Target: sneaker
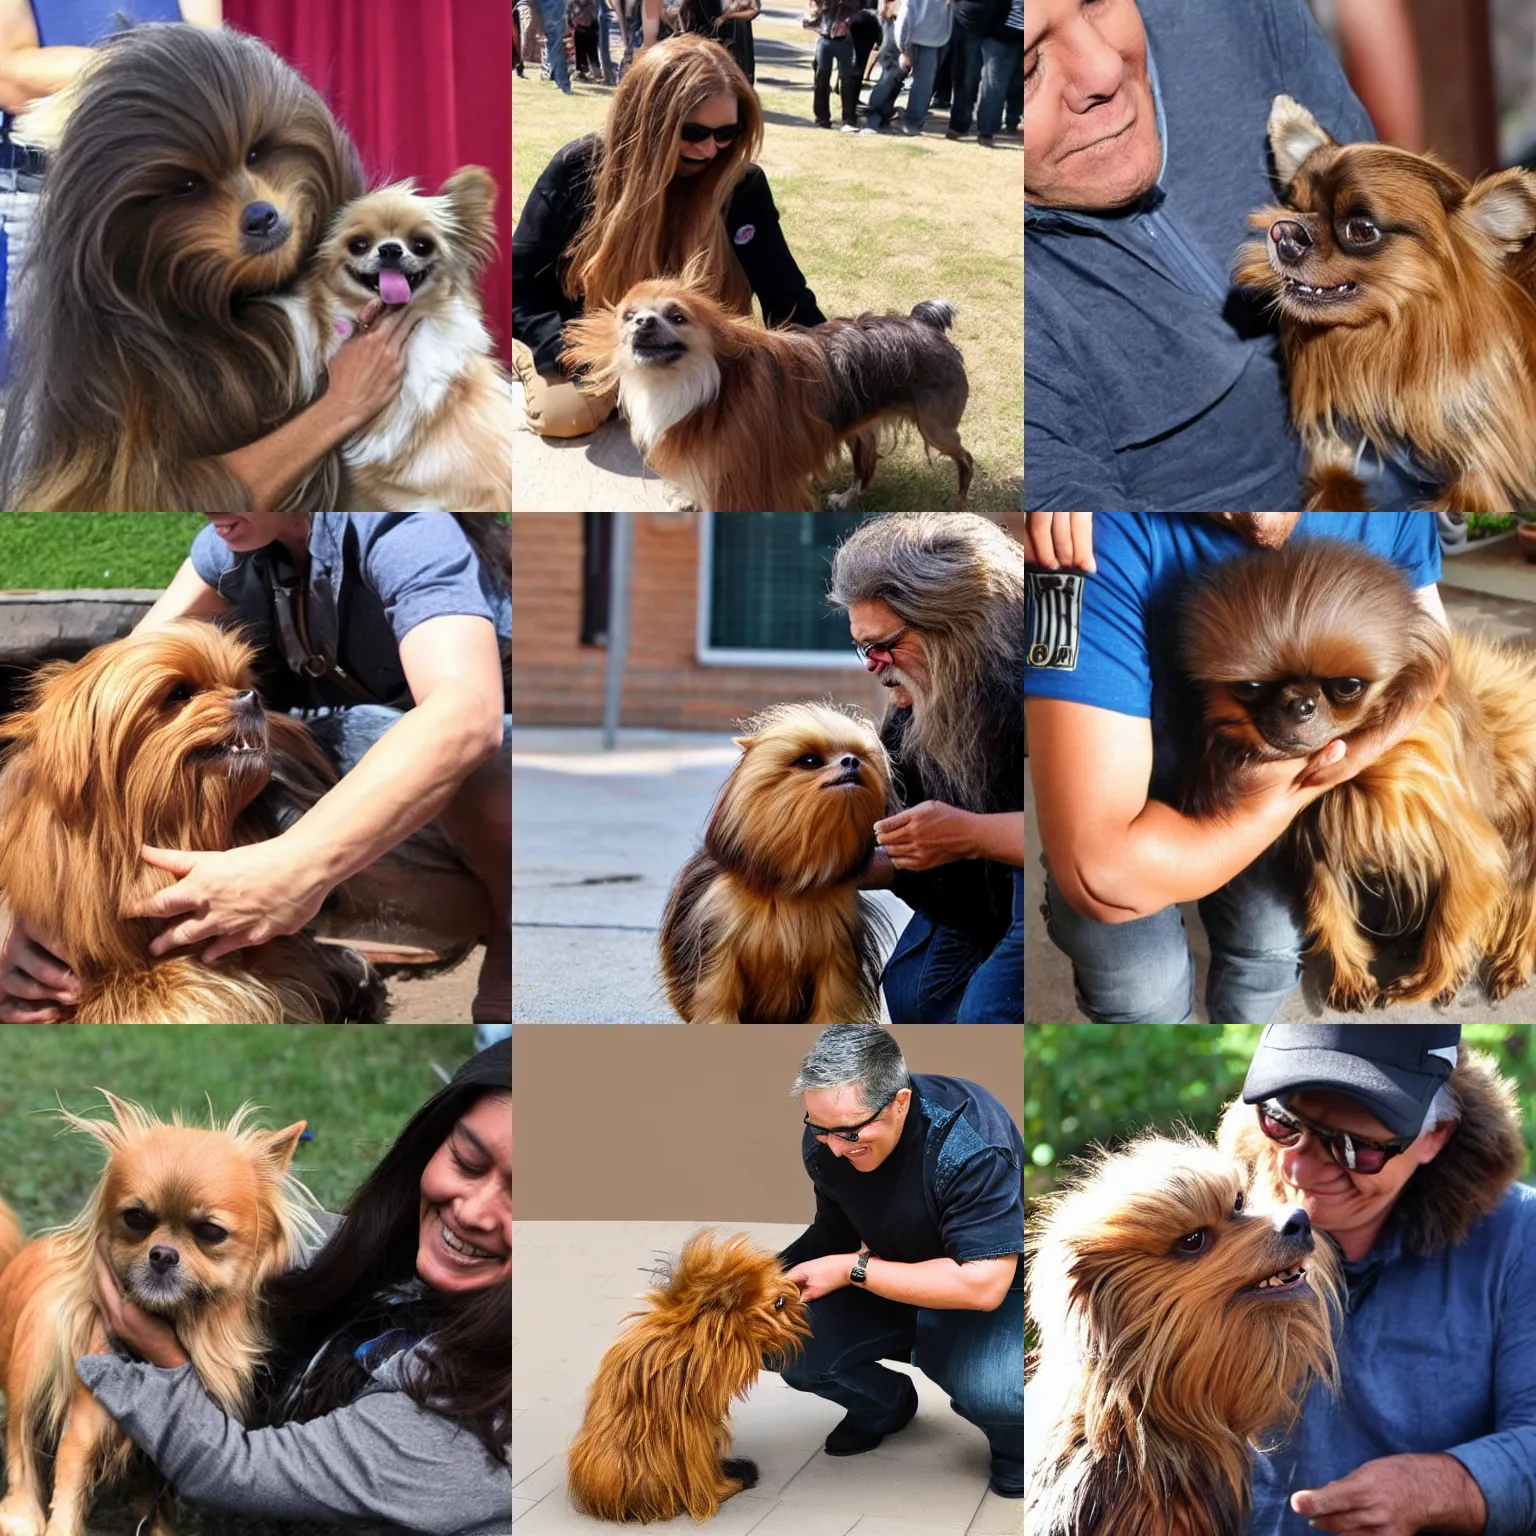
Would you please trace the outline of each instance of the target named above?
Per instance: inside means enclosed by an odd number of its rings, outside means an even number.
[[[922,135],[923,130],[921,126],[914,127],[910,124],[906,124],[903,130],[906,136],[913,137],[918,137]]]
[[[874,127],[866,126],[858,131],[860,136],[882,136],[886,130]]]
[[[830,130],[832,127],[830,120],[815,120],[815,128]]]
[[[1010,1482],[1001,1482],[995,1474],[989,1478],[988,1488],[999,1497],[1014,1499],[1022,1499],[1024,1490],[1021,1482],[1016,1485]]]
[[[946,140],[955,141],[961,140],[969,136],[970,130],[962,130],[951,128],[946,131],[945,136]]]
[[[990,148],[994,147],[994,137],[991,135],[984,135],[978,134],[976,140],[977,144],[983,147]]]
[[[841,125],[840,131],[844,133],[858,133],[860,131],[855,123],[848,123],[846,122]]]
[[[876,1447],[888,1436],[906,1426],[916,1414],[919,1404],[919,1397],[915,1385],[907,1379],[908,1399],[894,1423],[885,1432],[873,1432],[851,1424],[852,1413],[848,1414],[841,1423],[832,1430],[826,1439],[824,1448],[829,1456],[846,1456],[860,1454]]]

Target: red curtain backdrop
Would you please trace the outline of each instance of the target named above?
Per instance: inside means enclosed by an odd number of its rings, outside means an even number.
[[[226,24],[259,37],[297,68],[320,92],[356,142],[370,183],[414,177],[424,191],[436,192],[444,179],[463,164],[481,164],[495,176],[500,193],[496,212],[499,254],[483,281],[487,321],[504,359],[510,361],[510,209],[512,0],[228,0],[223,3]]]

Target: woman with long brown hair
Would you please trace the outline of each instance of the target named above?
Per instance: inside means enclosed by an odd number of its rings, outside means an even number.
[[[603,131],[572,141],[556,153],[531,191],[512,239],[513,365],[524,387],[528,423],[543,436],[569,438],[591,432],[612,412],[614,397],[585,397],[559,367],[565,322],[582,314],[587,306],[615,302],[637,281],[680,272],[689,257],[702,253],[718,299],[739,314],[750,313],[755,294],[765,323],[821,324],[824,318],[786,244],[766,176],[755,162],[764,131],[761,107],[745,76],[721,44],[687,33],[643,50],[624,73]]]

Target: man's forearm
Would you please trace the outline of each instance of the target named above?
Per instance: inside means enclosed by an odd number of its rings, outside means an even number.
[[[57,92],[73,80],[94,53],[90,48],[67,45],[15,48],[0,63],[0,104],[7,112],[20,113],[33,101]]]
[[[998,1303],[978,1285],[976,1274],[966,1275],[966,1267],[947,1257],[912,1263],[902,1263],[871,1257],[867,1266],[867,1278],[863,1288],[892,1301],[947,1310],[992,1310]]]
[[[368,866],[446,807],[463,780],[494,750],[484,731],[470,723],[479,718],[469,702],[453,690],[442,690],[408,712],[375,743],[356,766],[282,836],[302,849],[302,856],[323,873],[329,889]]]
[[[1023,811],[985,814],[971,813],[973,857],[988,859],[1019,867],[1024,865],[1025,828]]]
[[[347,418],[323,395],[266,436],[221,456],[221,463],[250,491],[252,511],[263,512],[276,509],[289,490],[327,453],[351,433],[357,424]]]

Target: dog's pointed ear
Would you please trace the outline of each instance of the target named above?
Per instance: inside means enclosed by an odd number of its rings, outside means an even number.
[[[734,744],[741,748],[744,752],[749,749],[755,744],[756,738],[753,736],[740,736],[732,738]]]
[[[1508,252],[1519,250],[1536,232],[1536,175],[1517,169],[1509,169],[1480,179],[1474,184],[1461,203],[1459,214]]]
[[[1321,126],[1307,109],[1287,95],[1281,94],[1274,99],[1268,121],[1268,136],[1279,183],[1282,188],[1288,187],[1307,158],[1318,149],[1336,142]]]
[[[479,165],[468,165],[457,170],[443,183],[440,195],[445,199],[464,246],[471,254],[478,268],[487,264],[495,253],[494,221],[493,217],[497,194],[496,182],[489,171]]]

